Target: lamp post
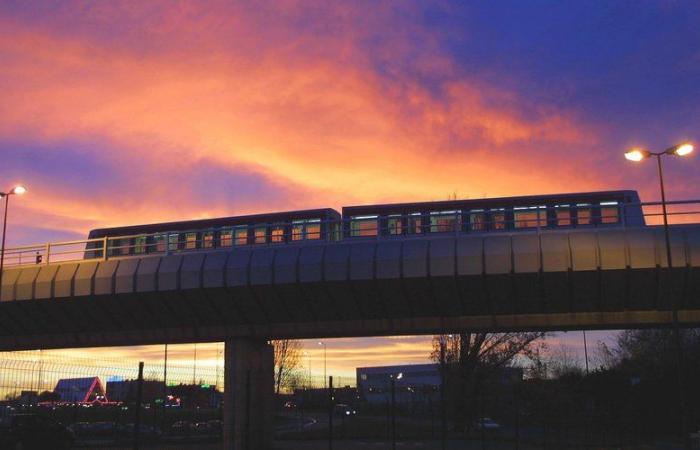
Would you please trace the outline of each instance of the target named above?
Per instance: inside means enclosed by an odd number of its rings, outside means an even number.
[[[396,450],[396,430],[395,395],[396,380],[402,379],[403,375],[402,373],[398,373],[397,375],[391,374],[390,377],[391,408],[391,428],[392,450]]]
[[[323,346],[324,350],[324,389],[328,388],[327,387],[327,347],[325,343],[319,340],[318,344],[319,346]]]
[[[2,283],[4,263],[5,249],[6,235],[7,219],[8,215],[9,199],[10,195],[20,195],[25,194],[27,190],[24,186],[18,185],[6,192],[0,192],[0,198],[5,198],[5,203],[3,224],[2,243],[0,247],[0,293],[2,288]]]
[[[660,188],[666,252],[667,266],[670,275],[672,267],[672,256],[666,199],[664,182],[662,161],[661,157],[666,155],[671,156],[686,156],[693,152],[694,148],[692,144],[688,143],[683,143],[668,148],[661,152],[652,152],[641,149],[633,149],[625,153],[625,159],[635,162],[640,162],[651,157],[656,157],[658,169]],[[672,323],[675,341],[676,353],[676,360],[678,376],[678,403],[681,416],[681,431],[685,449],[690,450],[691,444],[689,440],[685,396],[685,383],[683,371],[683,361],[682,344],[678,319],[678,301],[676,298],[673,303],[672,312]]]

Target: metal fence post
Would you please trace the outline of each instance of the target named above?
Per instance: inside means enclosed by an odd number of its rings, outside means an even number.
[[[329,450],[333,450],[333,418],[334,410],[333,387],[333,376],[329,376],[328,380],[329,386],[328,392],[329,398],[329,423],[328,442],[328,446]]]
[[[139,443],[141,407],[143,392],[143,374],[144,362],[139,362],[138,380],[137,389],[136,409],[135,413],[133,443],[133,450],[139,450]]]
[[[391,387],[391,428],[392,450],[396,450],[396,422],[395,399],[395,379],[393,376],[390,381]]]

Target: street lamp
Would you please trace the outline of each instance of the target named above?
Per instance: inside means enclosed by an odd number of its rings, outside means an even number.
[[[395,397],[395,392],[396,380],[399,380],[403,378],[403,373],[399,373],[395,375],[393,374],[390,375],[390,382],[391,404],[391,422],[392,444],[392,450],[396,450],[396,430]]]
[[[669,275],[672,268],[672,253],[670,243],[670,238],[662,162],[661,157],[665,155],[676,156],[687,156],[693,152],[694,146],[690,143],[683,143],[670,147],[661,152],[652,152],[638,148],[633,149],[625,153],[625,159],[635,162],[639,162],[652,157],[656,157],[658,169],[661,197],[667,264]],[[682,345],[680,334],[678,319],[678,299],[673,301],[672,318],[672,322],[676,346],[676,353],[678,377],[678,400],[681,416],[681,429],[685,448],[690,449],[690,444],[687,434],[687,422],[686,405],[684,396],[685,392],[685,385],[683,372]]]
[[[327,367],[327,347],[325,343],[319,340],[318,344],[319,346],[323,346],[324,350],[324,389],[328,388],[327,387],[327,371],[326,373]]]
[[[4,263],[5,250],[6,232],[8,211],[9,203],[9,199],[10,195],[20,195],[25,194],[27,190],[23,185],[18,185],[6,192],[0,192],[0,198],[5,198],[5,203],[3,225],[2,243],[0,247],[0,292],[1,294]]]

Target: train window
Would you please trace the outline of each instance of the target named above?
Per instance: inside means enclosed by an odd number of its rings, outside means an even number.
[[[469,216],[470,230],[475,231],[484,231],[486,228],[486,218],[484,210],[473,210],[469,212]]]
[[[294,221],[292,224],[292,232],[291,237],[292,241],[309,240],[317,240],[321,238],[321,219],[312,219],[310,220],[306,220]]]
[[[317,240],[321,238],[321,227],[320,220],[316,219],[312,220],[309,220],[306,225],[305,234],[305,238],[311,240]]]
[[[366,236],[377,236],[377,216],[356,216],[351,218],[351,236],[355,237]]]
[[[166,250],[166,236],[164,235],[155,235],[153,239],[154,239],[154,243],[155,251],[158,252],[165,252]]]
[[[214,234],[211,230],[207,232],[203,232],[202,235],[202,244],[203,248],[213,248],[214,246]]]
[[[546,224],[546,207],[542,206],[537,207],[514,207],[514,222],[515,228],[530,228],[541,227]]]
[[[121,255],[127,255],[131,253],[133,247],[132,244],[131,239],[126,238],[128,239],[121,239],[117,240],[118,245],[118,249],[116,253],[116,254]]]
[[[506,224],[505,209],[501,208],[495,209],[490,210],[490,218],[491,228],[495,230],[502,230],[506,229]]]
[[[446,211],[442,212],[430,212],[430,228],[431,232],[452,232],[459,229],[460,220],[460,216],[457,211]]]
[[[590,225],[592,222],[592,212],[590,204],[577,204],[576,207],[577,225]]]
[[[233,235],[232,230],[228,229],[226,230],[222,230],[220,233],[220,239],[219,237],[220,246],[224,247],[228,247],[231,246],[233,241],[232,238]]]
[[[169,234],[168,237],[168,241],[169,250],[172,251],[178,250],[179,244],[179,234],[175,233],[173,234]]]
[[[618,202],[600,202],[600,209],[601,223],[606,224],[619,223],[619,211]]]
[[[247,245],[248,241],[248,232],[247,227],[237,227],[234,231],[234,243],[236,246],[240,246]]]
[[[388,217],[387,222],[388,234],[393,235],[398,235],[402,234],[402,223],[401,216],[397,215],[393,215]]]
[[[197,248],[197,234],[196,232],[192,232],[190,233],[186,233],[185,236],[185,248],[188,249],[193,249]]]
[[[304,236],[303,237],[304,231],[304,222],[302,221],[294,221],[292,227],[292,241],[296,241],[303,240]]]
[[[134,253],[141,254],[146,252],[146,236],[137,236],[134,240]]]
[[[556,226],[571,226],[571,209],[569,205],[556,205],[555,208]]]
[[[254,243],[257,244],[261,244],[266,243],[267,239],[266,240],[267,234],[267,227],[264,225],[256,225],[254,228]]]
[[[284,225],[274,225],[271,229],[271,242],[276,243],[284,242]]]
[[[421,234],[423,230],[422,229],[422,213],[411,213],[408,217],[408,233],[415,234]]]

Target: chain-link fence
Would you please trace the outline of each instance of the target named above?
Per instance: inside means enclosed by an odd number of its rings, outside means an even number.
[[[135,434],[141,444],[158,446],[166,442],[219,442],[222,434],[222,408],[224,372],[222,357],[200,363],[165,362],[165,353],[162,361],[146,362],[139,379],[139,360],[133,360],[70,356],[57,352],[7,352],[0,355],[0,416],[6,421],[11,421],[13,416],[49,418],[67,427],[75,439],[75,446],[86,447],[116,446],[132,448]]]

